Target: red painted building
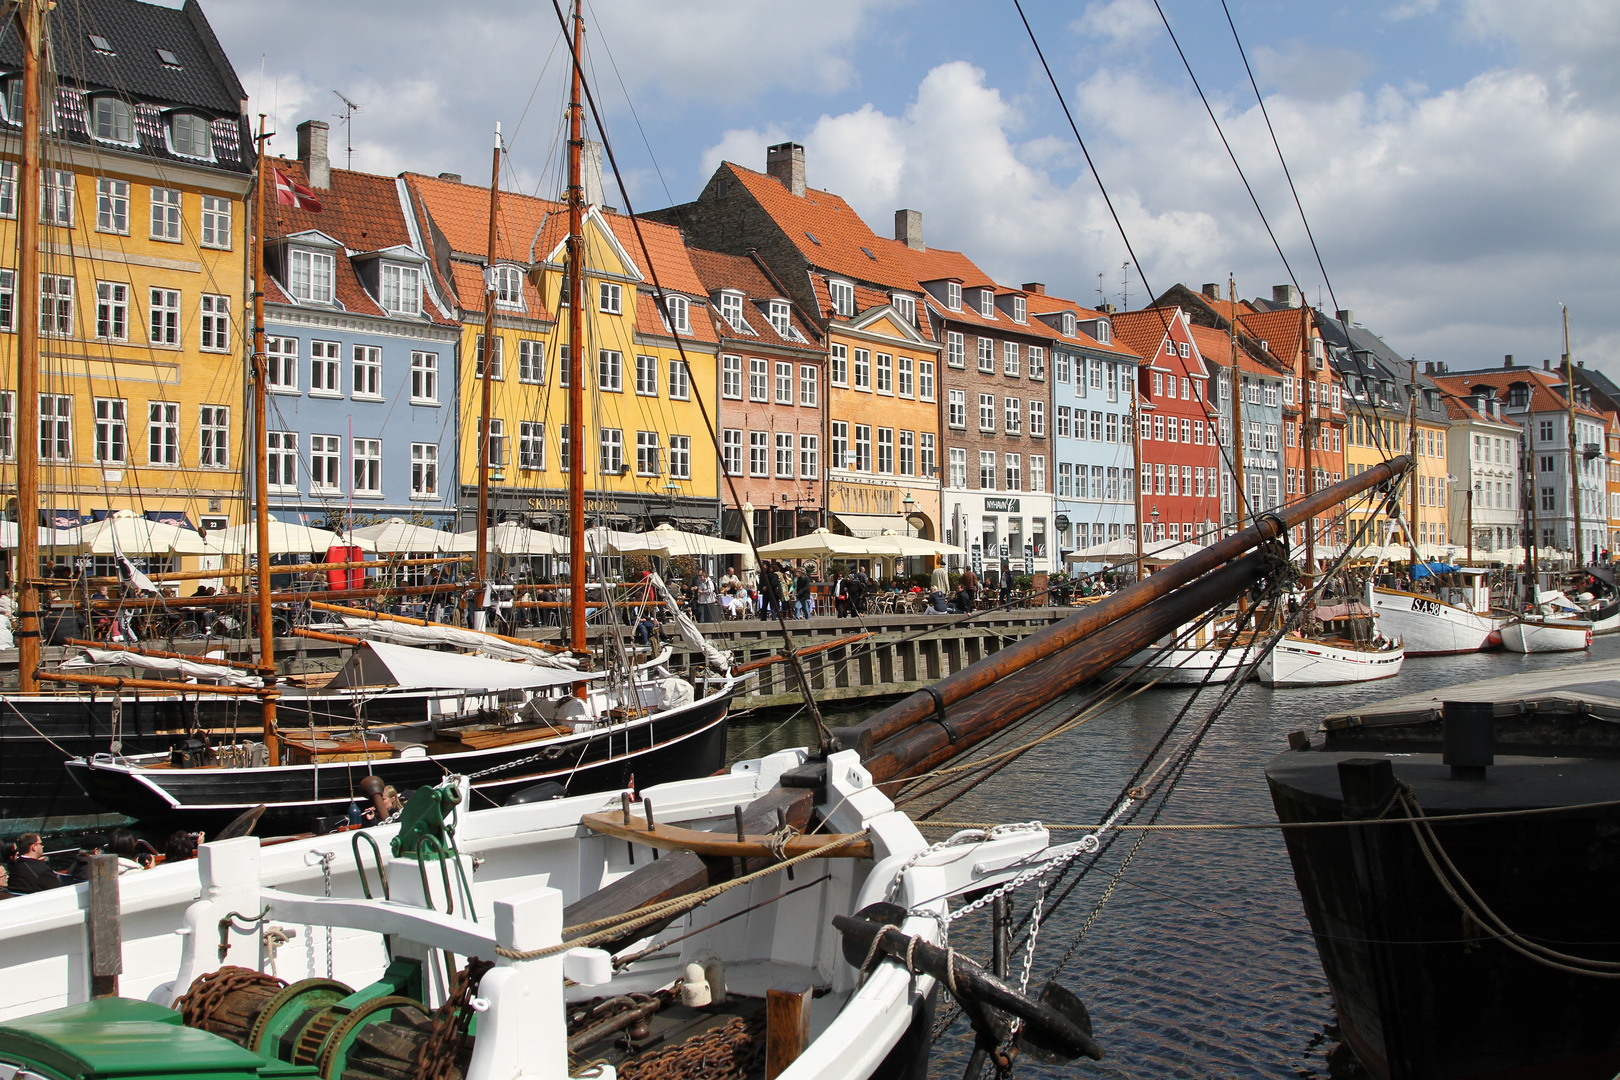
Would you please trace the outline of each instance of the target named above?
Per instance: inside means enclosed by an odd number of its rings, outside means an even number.
[[[1207,407],[1209,374],[1181,308],[1165,307],[1113,315],[1114,339],[1142,356],[1137,385],[1137,458],[1141,495],[1141,520],[1144,539],[1211,543],[1217,536],[1221,519],[1216,419]]]

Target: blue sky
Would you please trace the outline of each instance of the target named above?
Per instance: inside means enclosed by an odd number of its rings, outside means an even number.
[[[1571,306],[1576,358],[1620,370],[1620,314],[1611,300],[1620,217],[1610,192],[1620,146],[1620,94],[1611,58],[1620,46],[1620,6],[1600,0],[1373,0],[1340,4],[1228,0],[1302,196],[1338,301],[1403,352],[1459,368],[1557,356],[1560,300]],[[1124,251],[1010,2],[836,0],[814,5],[742,0],[596,0],[588,10],[592,71],[638,209],[690,199],[722,157],[760,169],[765,144],[789,138],[807,145],[809,183],[841,193],[882,233],[899,206],[922,210],[927,243],[962,249],[1003,282],[1039,281],[1082,302],[1120,301]],[[500,0],[453,6],[419,0],[263,3],[212,0],[205,6],[249,91],[287,133],[273,149],[293,153],[292,126],[311,116],[334,121],[333,147],[343,147],[335,89],[363,104],[354,124],[355,168],[383,173],[456,171],[485,180],[490,128],[500,120],[512,145],[507,187],[554,195],[560,182],[564,63],[551,4]],[[1142,302],[1142,277],[1155,289],[1236,278],[1243,295],[1265,295],[1288,279],[1149,0],[1027,1],[1026,8],[1143,264],[1130,274],[1130,306]],[[1308,298],[1331,306],[1217,1],[1161,0]]]

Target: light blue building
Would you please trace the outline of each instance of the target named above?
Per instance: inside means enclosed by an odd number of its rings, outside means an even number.
[[[1043,296],[1042,312],[1032,312],[1053,330],[1053,447],[1058,545],[1064,554],[1101,543],[1134,538],[1135,455],[1132,434],[1132,415],[1139,357],[1114,341],[1107,312],[1091,310]]]
[[[395,179],[329,168],[326,151],[327,124],[314,120],[299,126],[299,161],[274,161],[275,168],[313,190],[322,203],[320,211],[272,204],[268,209],[265,324],[268,377],[269,505],[276,518],[339,530],[351,521],[358,527],[396,516],[437,528],[453,528],[457,490],[459,323],[435,292],[432,274],[412,217],[403,212],[403,187]]]

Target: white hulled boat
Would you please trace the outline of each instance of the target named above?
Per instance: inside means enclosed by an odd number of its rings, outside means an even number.
[[[1406,654],[1402,640],[1381,634],[1377,618],[1368,607],[1348,601],[1335,604],[1317,604],[1307,615],[1307,626],[1321,628],[1288,633],[1262,658],[1257,668],[1257,676],[1263,685],[1289,687],[1345,684],[1389,678],[1399,674]]]
[[[1500,647],[1502,643],[1501,630],[1508,619],[1493,612],[1490,597],[1489,570],[1475,567],[1458,567],[1454,573],[1447,574],[1433,596],[1395,589],[1369,586],[1369,606],[1373,608],[1381,630],[1388,636],[1401,638],[1409,656],[1431,656],[1474,652]]]
[[[1536,602],[1531,612],[1512,620],[1502,630],[1505,648],[1514,653],[1532,653],[1578,651],[1590,648],[1595,628],[1591,620],[1580,617],[1583,611],[1558,590],[1541,590],[1536,593]]]

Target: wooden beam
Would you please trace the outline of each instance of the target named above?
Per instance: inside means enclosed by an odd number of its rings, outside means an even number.
[[[86,921],[91,998],[115,997],[119,991],[119,976],[122,972],[121,912],[119,893],[119,860],[116,854],[98,854],[89,858],[89,899]]]
[[[868,631],[841,637],[799,649],[793,655],[802,658],[835,648],[852,644],[874,637],[876,633]],[[738,675],[761,668],[783,662],[787,659],[786,654],[779,654],[746,663],[733,668],[733,674]]]
[[[779,855],[770,835],[749,835],[733,838],[728,834],[657,824],[651,827],[633,815],[627,825],[619,812],[584,814],[580,824],[595,832],[667,851],[689,851],[703,856],[770,859]],[[842,839],[840,834],[800,834],[780,846],[780,858],[788,858],[816,851]],[[870,841],[855,841],[825,853],[831,857],[871,858],[874,851]]]
[[[770,987],[767,993],[767,1050],[765,1070],[765,1080],[773,1080],[797,1060],[809,1044],[811,1011],[814,989],[812,984],[800,981],[782,981]]]
[[[155,690],[170,693],[188,693],[251,696],[273,695],[279,697],[279,693],[273,690],[234,686],[187,682],[176,680],[171,681],[71,673],[39,669],[35,675],[40,680],[101,687],[110,689]]]

